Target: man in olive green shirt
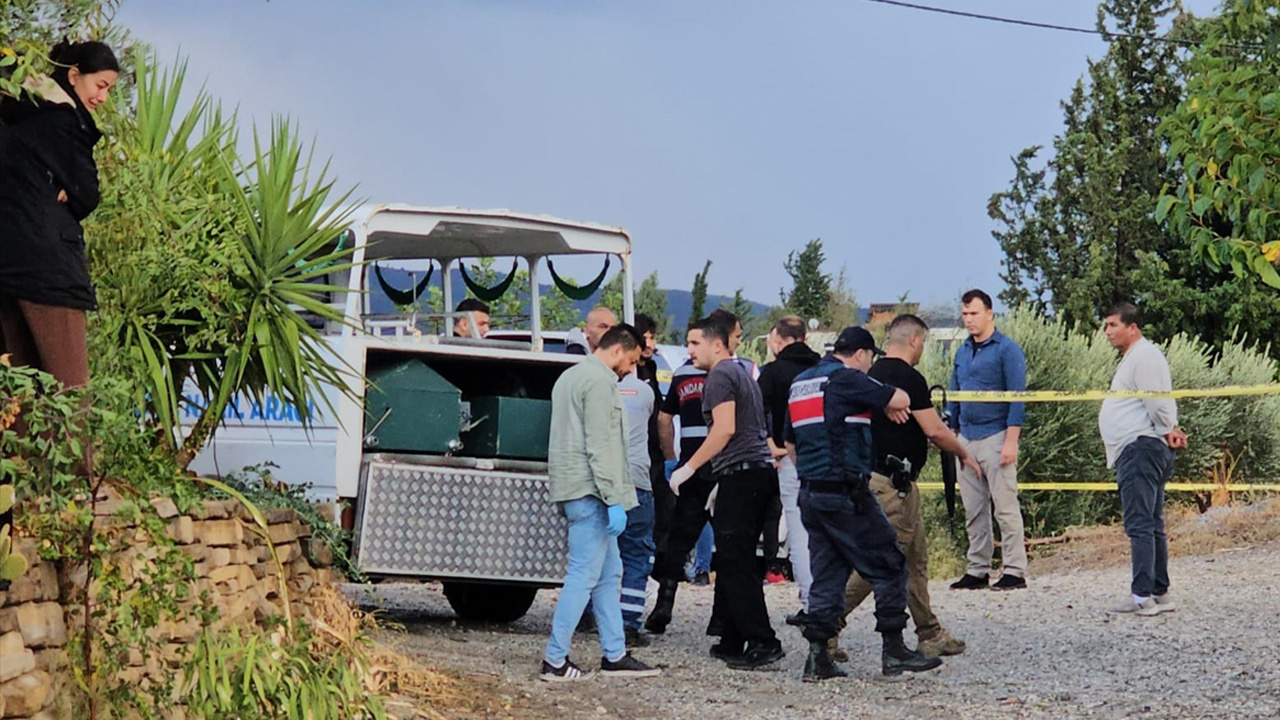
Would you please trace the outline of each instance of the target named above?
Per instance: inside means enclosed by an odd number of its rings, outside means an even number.
[[[629,473],[627,435],[622,401],[617,386],[618,380],[635,370],[645,341],[633,327],[624,324],[608,329],[591,355],[561,374],[552,391],[552,411],[549,450],[550,496],[568,519],[568,557],[566,577],[558,599],[540,673],[543,681],[569,681],[590,676],[568,658],[573,634],[589,601],[593,609],[602,650],[601,673],[606,676],[647,677],[661,673],[627,654],[620,602],[622,566],[616,539],[625,529],[628,509],[637,506],[636,490]]]

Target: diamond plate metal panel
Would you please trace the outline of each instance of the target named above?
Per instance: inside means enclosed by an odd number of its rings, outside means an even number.
[[[428,577],[503,580],[559,585],[564,579],[567,551],[567,522],[549,499],[547,478],[541,475],[393,462],[372,461],[366,464],[357,553],[358,566],[364,573]]]

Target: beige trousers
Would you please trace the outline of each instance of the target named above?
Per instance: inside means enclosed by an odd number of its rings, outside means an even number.
[[[960,441],[982,468],[984,477],[978,477],[970,468],[958,463],[958,484],[966,514],[966,524],[969,541],[967,573],[976,576],[989,575],[992,571],[994,544],[992,513],[1001,530],[1002,572],[1017,577],[1026,577],[1027,557],[1023,519],[1017,496],[1017,478],[1016,463],[1005,466],[1000,465],[1000,453],[1007,434],[1003,431],[980,440],[970,441],[961,436]]]

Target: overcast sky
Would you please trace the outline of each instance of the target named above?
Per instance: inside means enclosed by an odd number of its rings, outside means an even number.
[[[860,303],[895,301],[903,292],[922,302],[949,302],[971,285],[998,292],[999,253],[986,212],[987,197],[1006,186],[1013,172],[1009,157],[1028,145],[1049,142],[1061,126],[1060,101],[1105,45],[1095,36],[1003,25],[852,0],[727,0],[717,1],[435,0],[424,2],[309,0],[127,0],[119,19],[165,58],[186,55],[190,77],[264,127],[273,115],[288,115],[332,158],[336,179],[370,201],[509,209],[623,226],[631,232],[639,276],[658,269],[662,286],[687,288],[705,259],[711,258],[710,291],[729,294],[741,286],[754,301],[777,303],[786,253],[822,237],[832,272],[845,263]],[[929,0],[924,4],[1092,28],[1096,3],[1085,0]],[[1215,8],[1216,0],[1183,0],[1201,15]]]

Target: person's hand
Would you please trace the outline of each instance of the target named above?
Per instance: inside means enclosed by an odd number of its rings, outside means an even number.
[[[889,420],[897,424],[905,424],[911,417],[911,411],[908,409],[896,409],[886,408],[885,413]]]
[[[679,487],[693,476],[694,470],[687,464],[673,471],[669,480],[669,484],[674,495],[679,496]]]
[[[672,459],[664,461],[664,476],[669,482],[678,464],[678,460]]]
[[[606,527],[607,534],[611,537],[617,537],[624,531],[627,523],[627,516],[626,512],[621,505],[612,505],[607,507],[608,519]]]
[[[975,473],[977,478],[981,479],[983,477],[983,473],[981,467],[976,460],[971,454],[966,454],[961,460],[962,465],[969,468]]]
[[[1006,440],[1003,445],[1000,455],[1000,466],[1014,465],[1017,461],[1018,455],[1018,443]]]
[[[68,196],[65,190],[59,190],[57,197],[57,202],[64,204],[66,204],[69,200]]]
[[[1171,449],[1185,449],[1187,446],[1187,435],[1179,428],[1174,428],[1171,432],[1165,435],[1166,442]]]

